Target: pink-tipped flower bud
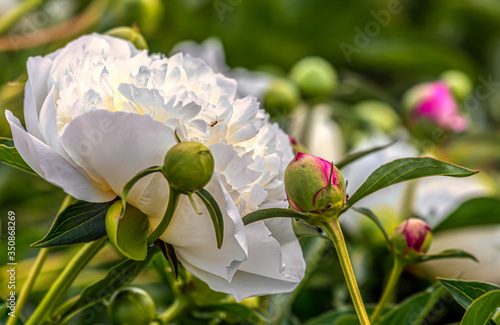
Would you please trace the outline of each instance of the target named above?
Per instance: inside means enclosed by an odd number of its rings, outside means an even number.
[[[405,96],[404,100],[406,108],[410,111],[409,117],[410,119],[410,124],[415,125],[420,120],[424,120],[438,126],[446,131],[461,132],[465,130],[468,126],[468,120],[459,111],[457,103],[449,88],[444,81],[435,82],[420,84],[410,89]]]
[[[325,160],[310,154],[304,154],[299,152],[293,160],[289,164],[285,172],[285,188],[289,204],[292,209],[302,212],[312,212],[336,216],[339,211],[345,206],[345,182],[343,177],[339,170],[331,163]]]
[[[393,247],[395,253],[399,255],[406,256],[410,258],[425,254],[429,248],[432,240],[432,232],[430,226],[422,220],[414,218],[410,218],[398,227],[392,237]]]

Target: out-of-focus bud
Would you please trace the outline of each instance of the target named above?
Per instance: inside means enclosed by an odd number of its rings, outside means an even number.
[[[115,37],[126,40],[130,42],[138,49],[149,49],[146,41],[136,26],[130,27],[123,27],[117,27],[107,31],[105,34],[110,36]]]
[[[266,110],[272,116],[288,115],[293,109],[297,104],[299,100],[300,94],[299,90],[295,83],[290,80],[283,78],[275,78],[266,90],[264,96],[264,106]]]
[[[292,68],[290,72],[290,77],[299,87],[305,97],[314,98],[320,98],[329,97],[334,91],[337,86],[337,74],[333,66],[329,62],[322,58],[313,56],[304,58],[297,62]]]
[[[408,117],[412,126],[415,126],[419,120],[425,120],[434,124],[446,131],[461,132],[467,128],[468,124],[468,120],[459,112],[457,103],[446,83],[440,81],[438,82],[425,83],[412,87],[405,95],[403,101],[405,107],[409,112]]]
[[[432,241],[432,234],[430,226],[420,219],[410,218],[399,226],[394,233],[392,237],[393,249],[396,254],[412,259],[426,253]]]
[[[307,151],[305,147],[294,138],[289,136],[289,141],[295,155],[296,155],[299,153],[307,153]]]
[[[182,193],[189,194],[203,188],[211,180],[214,169],[214,159],[209,149],[201,143],[188,141],[179,143],[173,146],[167,153],[164,160],[163,173],[172,187]]]
[[[466,98],[472,91],[473,85],[468,75],[461,71],[457,70],[448,70],[439,75],[440,79],[446,83],[454,95],[460,100]]]
[[[155,305],[153,300],[148,293],[141,289],[137,288],[125,288],[115,293],[111,299],[107,309],[110,322],[114,325],[124,325],[128,324],[141,325],[149,325],[152,321],[155,315]]]
[[[359,118],[368,123],[373,127],[388,133],[394,130],[398,126],[400,125],[401,121],[399,117],[391,107],[391,106],[386,103],[380,101],[372,100],[365,100],[355,105],[354,108],[355,113],[359,116]]]
[[[314,155],[299,153],[289,164],[285,172],[285,188],[289,204],[292,209],[302,212],[313,212],[329,216],[337,216],[338,212],[345,206],[345,182],[343,177],[339,170],[329,162]]]

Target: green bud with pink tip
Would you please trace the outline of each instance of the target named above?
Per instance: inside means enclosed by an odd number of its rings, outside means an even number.
[[[432,232],[430,226],[421,219],[414,218],[410,218],[398,227],[392,237],[393,248],[395,253],[411,260],[419,257],[427,252],[432,240]]]
[[[301,212],[316,213],[320,215],[319,221],[325,218],[336,217],[345,204],[345,182],[343,177],[339,170],[331,163],[325,160],[310,154],[304,154],[299,152],[293,160],[289,164],[285,172],[285,188],[289,204],[292,209]]]

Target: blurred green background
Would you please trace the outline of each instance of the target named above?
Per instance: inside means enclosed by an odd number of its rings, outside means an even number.
[[[343,92],[343,104],[349,105],[364,99],[385,98],[390,104],[397,103],[408,88],[417,83],[435,80],[444,70],[457,69],[467,74],[476,88],[490,80],[487,96],[474,97],[474,110],[464,102],[461,109],[475,122],[467,136],[459,139],[460,148],[444,155],[454,157],[453,162],[484,170],[497,184],[500,161],[500,2],[495,0],[425,0],[415,1],[355,0],[351,1],[333,0],[130,0],[117,1],[101,0],[86,1],[64,0],[26,1],[34,7],[0,36],[0,136],[11,137],[3,112],[4,108],[12,110],[16,116],[22,117],[23,81],[28,57],[50,53],[80,35],[92,32],[104,32],[114,27],[136,25],[148,43],[150,52],[168,54],[179,41],[193,40],[199,43],[210,37],[218,37],[224,46],[227,66],[232,67],[240,66],[252,70],[270,71],[285,77],[294,63],[305,56],[316,55],[325,58],[338,70],[340,81],[355,76],[368,86],[364,91]],[[31,259],[37,252],[28,246],[43,236],[50,226],[65,193],[46,182],[5,165],[0,165],[0,197],[2,225],[10,209],[17,214],[17,258]],[[341,271],[331,247],[321,259],[318,268],[298,296],[293,309],[299,320],[306,320],[332,308],[341,308],[349,298],[341,276],[331,277],[333,269],[339,276]],[[367,301],[374,302],[380,294],[380,283],[390,262],[383,247],[371,252],[372,260],[367,259],[366,251],[371,249],[369,242],[350,246],[354,253],[353,259],[357,264],[379,265],[370,275],[376,282],[366,282],[362,288]],[[150,271],[136,283],[144,287],[164,306],[171,302],[167,287],[157,286],[158,276]],[[404,297],[426,287],[430,281],[407,274],[398,296]],[[99,278],[111,261],[119,258],[110,248],[102,257],[103,263],[90,270],[85,284]],[[431,324],[440,324],[440,319],[459,321],[462,310],[450,301],[444,314]],[[52,272],[57,273],[73,250],[62,250],[54,258]],[[0,17],[22,2],[12,0],[0,0]],[[38,291],[45,290],[51,278],[48,270],[46,281],[36,287]],[[344,141],[348,149],[352,144],[347,130]],[[349,125],[349,119],[340,119],[341,123]],[[399,107],[393,104],[393,109],[400,115]],[[5,254],[1,253],[0,261],[5,262]],[[5,251],[3,237],[1,252]],[[33,303],[25,311],[33,310]]]

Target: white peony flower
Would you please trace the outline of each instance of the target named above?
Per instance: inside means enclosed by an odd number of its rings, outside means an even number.
[[[161,238],[174,246],[179,259],[188,270],[209,284],[213,289],[229,293],[239,300],[250,296],[292,291],[304,276],[305,266],[300,247],[289,219],[277,219],[244,226],[241,217],[256,209],[287,206],[283,182],[284,171],[293,154],[286,135],[268,117],[253,97],[236,99],[237,82],[212,71],[202,60],[178,54],[168,58],[148,55],[147,51],[139,51],[126,41],[102,35],[94,34],[79,38],[59,50],[44,57],[30,58],[27,64],[29,79],[26,85],[24,109],[27,132],[10,111],[6,111],[16,147],[25,161],[41,176],[77,199],[94,202],[107,202],[120,194],[124,186],[137,172],[154,165],[162,165],[165,154],[175,142],[174,129],[182,139],[201,142],[209,147],[215,159],[215,173],[206,188],[216,199],[224,215],[224,245],[218,250],[211,221],[201,201],[195,199],[204,216],[195,214],[187,196],[183,196],[171,223]],[[141,179],[129,194],[128,202],[148,214],[152,229],[158,225],[166,208],[169,189],[165,178],[158,173]]]
[[[188,54],[194,57],[201,58],[212,68],[214,72],[221,73],[236,80],[238,84],[237,94],[241,97],[250,96],[255,96],[261,99],[274,78],[266,73],[262,72],[250,71],[242,67],[232,69],[227,66],[225,60],[225,55],[223,46],[220,40],[216,38],[207,38],[204,42],[199,44],[193,41],[184,41],[177,44],[172,49],[171,54],[180,53]]]

